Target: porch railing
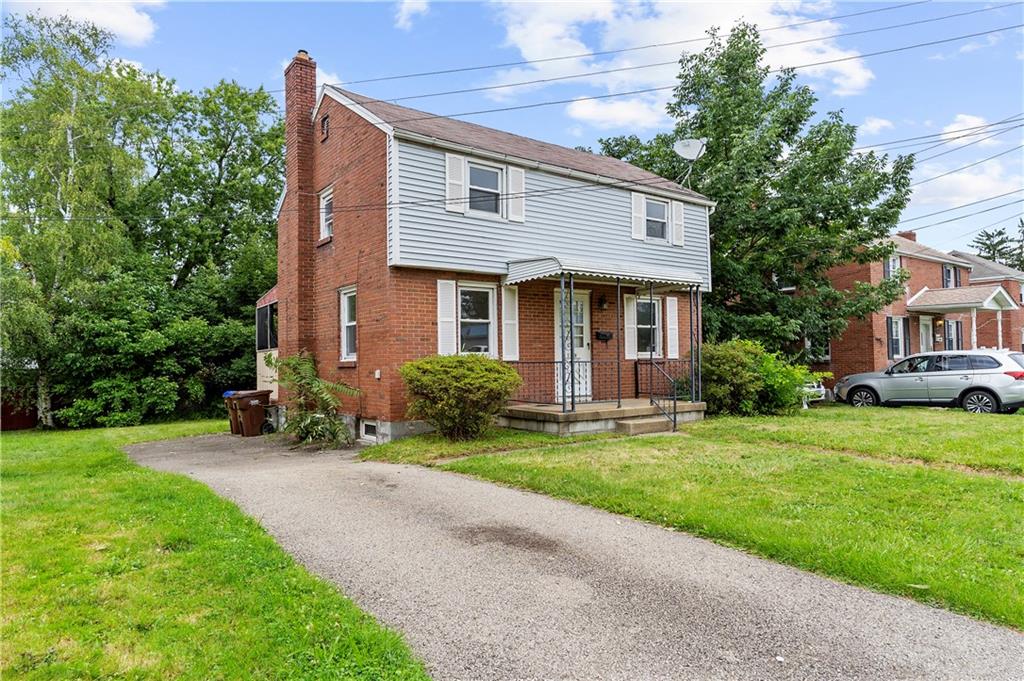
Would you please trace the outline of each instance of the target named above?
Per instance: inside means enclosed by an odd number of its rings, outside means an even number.
[[[510,400],[514,402],[538,404],[562,404],[563,385],[566,404],[592,402],[620,402],[622,397],[638,398],[651,396],[694,401],[696,396],[692,369],[694,364],[688,359],[666,360],[648,360],[630,360],[619,362],[613,359],[576,360],[572,363],[557,361],[512,361],[508,362],[521,376],[523,384]],[[574,382],[570,373],[575,366]]]
[[[677,387],[676,382],[663,367],[656,363],[650,363],[654,370],[653,375],[649,380],[654,381],[650,395],[651,403],[659,409],[672,423],[672,429],[675,430],[677,426]]]

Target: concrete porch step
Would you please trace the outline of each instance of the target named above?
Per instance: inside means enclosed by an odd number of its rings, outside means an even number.
[[[650,416],[627,418],[615,421],[616,431],[628,435],[636,435],[672,431],[672,421],[663,415]]]

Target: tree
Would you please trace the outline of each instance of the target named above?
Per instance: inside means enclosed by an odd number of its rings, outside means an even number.
[[[982,230],[971,243],[978,255],[992,261],[1007,264],[1013,258],[1016,242],[1013,238],[1008,235],[1005,227],[994,230]]]
[[[689,166],[670,147],[679,138],[707,138],[705,154],[694,163],[690,177],[694,189],[719,202],[710,222],[713,289],[706,297],[706,333],[710,339],[749,338],[759,340],[769,351],[802,349],[801,338],[833,338],[845,329],[848,318],[864,316],[901,296],[904,278],[898,277],[873,285],[863,281],[848,291],[836,290],[827,275],[836,266],[880,261],[894,250],[887,238],[909,200],[912,159],[854,152],[857,131],[835,111],[814,122],[816,99],[809,87],[797,84],[794,72],[784,69],[772,82],[757,30],[749,25],[737,25],[725,41],[713,30],[710,44],[703,52],[681,56],[678,83],[668,109],[677,122],[674,131],[644,142],[634,135],[600,140],[603,153],[624,159],[674,181],[684,176]]]
[[[178,90],[172,81],[111,57],[112,36],[91,25],[62,18],[6,16],[2,73],[22,83],[2,108],[0,190],[8,210],[0,232],[0,303],[0,337],[3,389],[36,397],[41,423],[53,426],[56,418],[72,425],[135,423],[168,413],[205,411],[215,405],[223,388],[251,385],[256,375],[252,348],[254,300],[276,280],[276,221],[272,212],[283,177],[283,124],[270,93],[224,82],[198,93]]]

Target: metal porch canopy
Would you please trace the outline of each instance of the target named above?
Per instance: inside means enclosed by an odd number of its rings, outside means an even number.
[[[587,261],[563,257],[546,256],[526,259],[515,260],[507,262],[508,272],[505,283],[510,285],[532,280],[558,276],[564,274],[629,282],[649,283],[674,286],[693,287],[704,285],[702,279],[698,274],[681,269],[642,265],[632,265],[594,261]]]

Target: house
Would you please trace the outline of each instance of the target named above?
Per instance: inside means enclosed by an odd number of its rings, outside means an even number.
[[[978,312],[978,341],[981,346],[1008,348],[1024,351],[1024,272],[984,258],[978,255],[955,250],[950,254],[972,264],[970,285],[988,288],[997,285],[1005,289],[1017,304],[1018,308],[1007,311],[996,311],[986,310]]]
[[[711,287],[708,222],[715,203],[702,195],[624,162],[369,98],[329,85],[316,89],[316,62],[301,50],[285,69],[286,183],[279,209],[278,283],[262,302],[266,341],[259,350],[288,356],[305,349],[315,354],[322,376],[360,388],[361,396],[345,399],[343,411],[362,439],[384,441],[422,430],[425,425],[407,420],[405,387],[397,371],[406,361],[433,354],[480,353],[512,363],[525,382],[502,419],[509,426],[556,432],[624,428],[633,432],[700,416],[699,327],[702,295]],[[271,340],[271,317],[276,318],[276,333]]]
[[[986,347],[984,341],[989,328],[1019,308],[1013,297],[999,282],[989,279],[975,281],[972,273],[975,263],[959,254],[949,254],[918,243],[915,232],[902,232],[890,237],[896,251],[884,262],[846,265],[832,269],[829,276],[837,290],[850,290],[856,282],[869,282],[876,285],[886,278],[896,276],[902,270],[909,273],[904,295],[883,309],[863,319],[851,319],[843,335],[820,345],[814,369],[832,372],[834,380],[849,374],[882,370],[895,361],[917,352]],[[993,335],[989,347],[1001,347]]]

